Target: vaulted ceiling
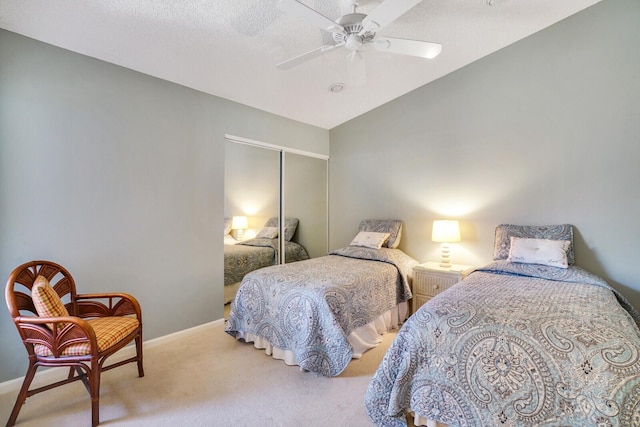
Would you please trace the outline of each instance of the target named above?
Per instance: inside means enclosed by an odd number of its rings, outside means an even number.
[[[0,5],[0,27],[44,42],[279,115],[328,129],[332,128],[536,32],[598,2],[600,0],[424,0],[378,32],[378,36],[423,40],[442,44],[442,52],[432,60],[384,52],[366,46],[362,53],[365,61],[349,62],[345,48],[336,49],[288,70],[276,69],[278,63],[332,42],[331,34],[310,22],[283,11],[276,0],[164,0],[146,1],[120,0],[1,0]],[[352,11],[349,0],[299,0],[332,20]],[[382,4],[382,0],[361,0],[356,11],[367,14]],[[328,89],[336,83],[342,84],[343,90],[335,93]]]

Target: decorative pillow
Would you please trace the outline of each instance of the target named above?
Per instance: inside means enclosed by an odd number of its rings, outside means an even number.
[[[383,243],[383,247],[393,248],[397,248],[400,242],[403,223],[401,220],[382,220],[368,219],[362,221],[359,227],[359,231],[373,232],[386,233],[390,234],[389,238]]]
[[[568,269],[567,252],[570,246],[570,241],[564,240],[558,240],[540,239],[511,237],[509,255],[507,260],[510,262],[530,264],[539,264]]]
[[[575,258],[573,250],[573,229],[571,225],[567,224],[543,226],[525,226],[506,224],[500,224],[495,231],[494,256],[494,260],[505,260],[509,257],[510,239],[512,237],[557,240],[562,240],[569,241],[570,245],[567,251],[567,263],[572,266],[575,262]]]
[[[299,222],[298,218],[285,217],[285,225],[284,236],[286,241],[290,241],[293,237],[296,231]],[[264,227],[274,227],[278,228],[279,224],[278,217],[271,217],[264,225]]]
[[[43,275],[38,275],[31,290],[32,298],[36,311],[40,317],[56,317],[69,316],[69,314],[56,291],[51,286],[48,280]],[[53,324],[47,324],[49,329],[53,329]],[[61,324],[62,328],[65,325]]]
[[[225,236],[229,234],[232,228],[232,218],[224,218],[224,234]]]
[[[390,237],[390,233],[360,231],[352,241],[351,240],[350,246],[358,246],[376,249],[380,249],[385,241]]]
[[[256,236],[256,238],[262,238],[273,239],[277,237],[278,235],[278,228],[276,227],[263,227]]]

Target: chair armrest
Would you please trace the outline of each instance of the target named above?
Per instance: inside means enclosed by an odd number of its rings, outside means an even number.
[[[76,294],[76,300],[78,307],[78,316],[83,318],[92,317],[120,316],[135,315],[140,322],[142,318],[140,305],[135,297],[126,293],[94,293],[92,294]],[[104,302],[99,300],[106,300]]]
[[[98,348],[96,336],[94,331],[87,321],[75,316],[47,317],[17,316],[14,321],[18,327],[23,340],[27,344],[38,344],[46,346],[53,353],[53,357],[61,357],[62,352],[70,345],[89,342],[91,354],[97,354]],[[47,326],[51,324],[51,329]]]

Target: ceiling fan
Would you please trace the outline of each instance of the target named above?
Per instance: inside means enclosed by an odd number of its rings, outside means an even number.
[[[385,0],[368,15],[356,12],[357,3],[352,1],[352,12],[344,15],[333,21],[315,10],[295,0],[279,0],[278,7],[292,16],[305,20],[332,34],[335,43],[325,45],[277,64],[277,68],[285,70],[290,69],[332,50],[343,47],[351,51],[354,56],[364,44],[372,44],[376,49],[393,53],[420,57],[430,59],[435,57],[441,52],[442,44],[424,41],[385,37],[376,37],[376,32],[382,29],[423,0]]]

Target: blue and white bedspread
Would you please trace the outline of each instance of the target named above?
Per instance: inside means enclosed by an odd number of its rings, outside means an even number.
[[[637,325],[638,313],[600,278],[577,267],[567,269],[511,263],[500,261],[472,273],[463,281],[424,304],[402,327],[370,383],[365,398],[366,409],[371,419],[379,426],[402,426],[406,424],[405,411],[412,411],[424,419],[435,420],[450,426],[640,426],[640,332]]]
[[[293,352],[300,368],[327,376],[338,376],[346,367],[353,355],[353,350],[347,339],[350,332],[412,297],[408,281],[412,267],[418,263],[400,250],[383,248],[378,250],[349,246],[332,252],[325,256],[289,264],[267,267],[247,274],[232,304],[225,331],[235,337],[248,333],[265,339],[276,348]]]

